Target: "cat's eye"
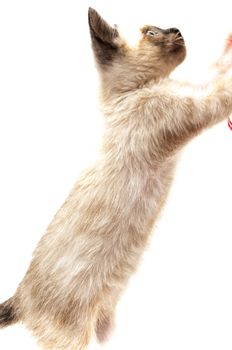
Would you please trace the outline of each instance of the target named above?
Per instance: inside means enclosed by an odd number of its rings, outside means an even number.
[[[159,32],[158,31],[154,31],[148,30],[146,33],[146,35],[153,36],[155,36],[159,34]]]

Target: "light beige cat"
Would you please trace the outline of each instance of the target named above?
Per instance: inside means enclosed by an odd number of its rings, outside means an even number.
[[[232,111],[232,78],[226,75],[228,69],[219,64],[220,73],[212,84],[207,84],[204,88],[181,83],[170,79],[169,74],[185,59],[186,51],[184,40],[179,30],[175,28],[163,30],[153,26],[146,26],[141,29],[141,38],[136,47],[129,47],[116,28],[112,28],[100,17],[96,11],[89,8],[89,21],[92,44],[101,81],[102,110],[105,117],[106,127],[100,160],[82,175],[37,246],[30,266],[24,278],[13,297],[0,306],[0,326],[3,327],[19,321],[24,323],[37,338],[40,345],[45,349],[54,349],[85,350],[94,331],[100,341],[105,340],[114,323],[115,307],[132,273],[136,270],[154,224],[165,202],[172,180],[178,152],[184,145],[203,130],[227,118]]]

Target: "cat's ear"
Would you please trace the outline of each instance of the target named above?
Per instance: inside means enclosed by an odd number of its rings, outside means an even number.
[[[90,32],[94,53],[97,60],[100,64],[104,65],[108,64],[119,54],[120,48],[122,45],[122,40],[120,40],[120,36],[116,26],[112,28],[93,8],[89,8],[88,15]]]

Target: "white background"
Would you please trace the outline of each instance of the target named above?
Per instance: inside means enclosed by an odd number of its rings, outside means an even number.
[[[162,27],[179,27],[185,37],[188,49],[188,59],[174,74],[179,78],[199,80],[220,52],[224,39],[232,28],[230,1],[213,2],[172,0],[160,1],[113,1],[1,0],[0,5],[0,258],[0,300],[3,301],[12,295],[27,269],[34,247],[81,172],[94,159],[102,130],[102,122],[97,103],[97,76],[91,51],[87,20],[87,10],[89,5],[96,8],[111,24],[117,23],[127,36],[144,24],[152,24]],[[182,154],[169,200],[138,272],[133,278],[118,307],[116,331],[110,341],[104,348],[110,350],[126,349],[185,350],[232,350],[232,234],[231,225],[232,133],[224,122],[204,134],[187,146]],[[15,326],[0,331],[0,350],[37,349],[35,342],[23,327]]]

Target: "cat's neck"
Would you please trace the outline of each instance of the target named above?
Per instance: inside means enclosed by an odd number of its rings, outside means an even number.
[[[149,88],[162,82],[167,80],[169,77],[159,72],[155,75],[152,76],[145,71],[144,72],[138,71],[128,71],[127,74],[119,70],[118,74],[111,75],[108,71],[102,73],[100,79],[100,94],[103,101],[108,101],[113,99],[111,98],[118,98],[128,96],[126,95],[135,93],[140,90],[145,88]]]

